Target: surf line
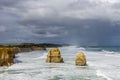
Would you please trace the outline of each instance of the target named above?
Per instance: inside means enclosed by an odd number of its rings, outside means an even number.
[[[97,76],[100,76],[106,78],[108,80],[113,80],[104,74],[99,70],[97,70],[96,73]]]

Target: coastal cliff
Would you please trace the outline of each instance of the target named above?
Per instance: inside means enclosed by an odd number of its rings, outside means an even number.
[[[26,45],[24,44],[25,45],[21,44],[23,45],[11,45],[13,46],[6,45],[8,46],[4,45],[0,45],[0,66],[10,66],[14,64],[14,62],[15,54],[23,52],[28,52],[38,50],[46,50],[46,47],[42,46]]]
[[[0,66],[12,66],[10,65],[14,64],[14,59],[15,55],[14,50],[13,48],[4,47],[0,47]]]

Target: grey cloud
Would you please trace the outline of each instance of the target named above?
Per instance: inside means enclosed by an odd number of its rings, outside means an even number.
[[[120,35],[120,30],[119,26],[120,26],[119,6],[119,2],[107,2],[99,0],[95,1],[95,0],[53,0],[50,1],[46,0],[22,0],[18,1],[14,0],[8,1],[10,0],[1,0],[0,3],[0,31],[0,35],[1,37],[0,42],[5,42],[9,43],[14,42],[45,42],[66,43],[74,44],[89,45],[116,45],[120,44],[119,42],[120,38],[119,33]]]
[[[20,1],[12,0],[0,0],[0,6],[6,7],[11,6],[12,6],[18,2]]]
[[[6,31],[6,27],[5,27],[1,25],[0,28],[0,32],[5,32]]]

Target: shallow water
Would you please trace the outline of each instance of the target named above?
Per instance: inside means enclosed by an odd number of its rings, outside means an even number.
[[[60,48],[62,55],[63,58],[65,63],[45,63],[46,55],[47,55],[47,51],[36,51],[25,53],[21,53],[16,55],[15,64],[8,68],[4,67],[0,67],[0,80],[120,80],[120,76],[119,78],[120,72],[120,63],[119,65],[120,59],[120,55],[118,54],[110,54],[104,51],[86,51],[86,50],[82,48],[78,48],[74,46],[70,46],[72,47],[64,47]],[[88,66],[82,67],[75,66],[74,60],[75,62],[75,55],[80,51],[81,51],[85,52],[87,59],[88,63],[87,61]]]

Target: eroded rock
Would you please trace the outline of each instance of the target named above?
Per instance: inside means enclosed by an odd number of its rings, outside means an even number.
[[[54,48],[52,49],[48,52],[48,53],[46,61],[48,63],[63,63],[64,62],[62,57],[61,56],[60,50],[58,48]]]
[[[0,66],[12,66],[10,65],[14,64],[14,55],[15,57],[14,49],[12,48],[2,47],[4,48],[0,48]]]
[[[79,52],[81,53],[78,53],[76,57],[75,64],[78,66],[85,66],[86,64],[86,57],[84,53],[83,52]]]

